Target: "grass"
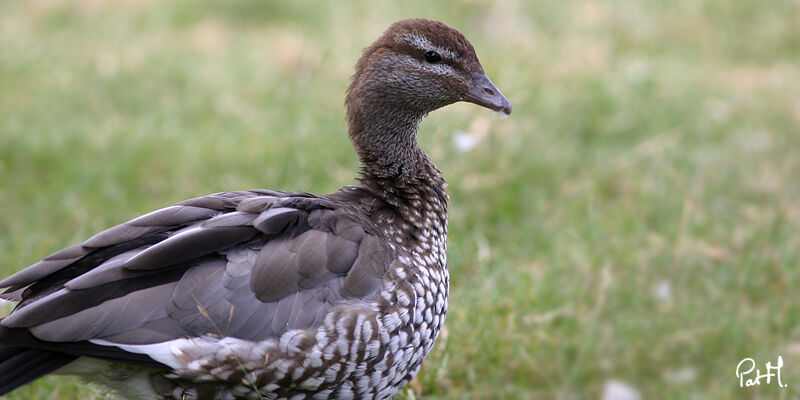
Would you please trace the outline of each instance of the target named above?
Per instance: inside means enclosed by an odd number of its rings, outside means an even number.
[[[359,52],[396,19],[419,16],[442,20],[462,31],[473,42],[489,76],[512,102],[515,111],[507,120],[465,103],[433,113],[423,124],[420,140],[448,178],[451,196],[449,254],[452,288],[446,329],[415,382],[398,398],[438,398],[576,399],[601,397],[609,382],[621,381],[647,398],[796,398],[800,393],[800,305],[794,292],[800,283],[800,7],[796,1],[570,1],[366,2],[320,4],[308,2],[78,1],[13,1],[0,2],[0,274],[6,275],[112,225],[183,199],[220,191],[263,187],[328,192],[351,182],[357,164],[345,134],[342,97]],[[103,399],[105,393],[70,378],[48,377],[9,395],[8,399]],[[774,385],[740,389],[734,371],[740,359],[751,356],[761,365],[782,355],[784,390]],[[477,144],[469,149],[453,145],[465,141]]]

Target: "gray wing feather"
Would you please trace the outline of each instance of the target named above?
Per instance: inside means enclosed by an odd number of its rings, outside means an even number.
[[[380,286],[382,277],[391,262],[392,251],[386,242],[370,235],[365,235],[359,247],[358,257],[352,267],[347,274],[343,283],[342,292],[345,298],[361,298],[375,292]]]
[[[185,206],[192,206],[227,212],[234,211],[241,202],[247,199],[262,195],[273,196],[286,196],[286,193],[274,191],[233,191],[231,192],[223,192],[201,197],[191,199],[180,202],[178,205]]]
[[[125,263],[124,268],[131,270],[156,269],[185,262],[201,256],[213,253],[240,243],[245,242],[254,237],[257,232],[252,225],[257,215],[241,212],[231,212],[206,220],[198,227],[191,227],[178,233],[171,237],[138,253]]]
[[[359,246],[357,242],[351,241],[336,235],[328,235],[325,245],[326,257],[327,257],[326,266],[331,273],[345,275],[353,264],[358,256],[358,252]]]
[[[95,235],[82,244],[75,245],[55,253],[7,278],[0,282],[0,288],[11,287],[11,291],[0,297],[5,299],[19,301],[18,295],[13,297],[12,292],[58,271],[85,256],[95,249],[109,246],[131,240],[144,234],[167,229],[177,226],[185,225],[217,215],[220,211],[200,207],[176,205],[158,210],[106,230]]]
[[[240,212],[233,212],[222,214],[218,216],[207,220],[200,225],[205,228],[243,226],[249,227],[253,227],[253,222],[258,216],[258,214],[244,212]]]
[[[269,209],[274,205],[278,198],[270,196],[261,196],[257,197],[246,199],[239,203],[237,207],[237,211],[247,212],[252,213],[259,213],[265,210]]]
[[[110,300],[98,306],[92,307],[59,319],[32,327],[30,331],[39,339],[51,341],[65,341],[72,342],[107,337],[140,327],[146,321],[165,317],[166,313],[162,305],[158,304],[159,300],[163,298],[163,293],[170,293],[177,283],[173,283],[153,287],[133,292],[125,296]]]
[[[313,210],[313,198],[306,195],[293,199],[283,192],[259,192],[230,192],[194,199],[148,214],[96,235],[85,243],[60,252],[1,282],[0,286],[28,285],[71,264],[91,251],[85,244],[109,246],[148,233],[161,232],[167,239],[113,255],[95,267],[65,280],[61,287],[17,310],[2,321],[3,326],[26,327],[40,339],[55,341],[102,339],[120,343],[141,344],[201,335],[230,336],[254,340],[277,336],[290,329],[318,326],[331,307],[353,299],[376,296],[385,270],[395,258],[395,253],[385,240],[368,233],[343,211],[328,209],[330,200]],[[45,315],[79,292],[92,293],[120,282],[143,282],[155,274],[161,274],[160,269],[177,274],[153,286],[144,285],[122,296],[86,304],[50,318]],[[299,209],[285,205],[298,204]]]
[[[326,252],[326,243],[332,235],[322,232],[314,230],[309,230],[291,241],[291,245],[290,249],[297,255],[297,273],[298,277],[297,284],[301,289],[308,289],[316,287],[327,281],[332,280],[335,276],[326,268],[319,268],[327,265],[328,259]]]
[[[295,298],[289,313],[290,317],[287,323],[290,328],[299,327],[306,327],[312,325],[317,314],[317,310],[324,307],[324,297],[319,293],[312,291],[301,291]]]
[[[71,290],[78,290],[87,289],[98,286],[102,284],[129,278],[131,273],[122,268],[127,261],[142,250],[139,248],[117,255],[106,261],[102,264],[86,273],[66,282],[64,286]]]
[[[253,226],[264,234],[271,236],[284,231],[286,227],[292,224],[296,224],[298,220],[304,217],[307,214],[301,210],[285,207],[276,208],[270,209],[262,213],[253,222]]]
[[[334,229],[335,233],[343,238],[356,242],[360,242],[365,233],[363,228],[353,220],[344,216],[342,211],[337,210],[336,215],[338,217]]]
[[[252,271],[252,277],[250,281],[250,289],[255,293],[257,298],[264,302],[270,302],[277,301],[299,290],[298,281],[296,253],[290,251],[285,241],[275,241],[267,242],[260,252]]]
[[[13,291],[22,286],[26,286],[31,283],[53,273],[74,262],[89,253],[91,250],[83,247],[82,245],[75,245],[55,253],[32,265],[8,277],[0,282],[0,288],[11,287]]]
[[[25,307],[19,308],[1,320],[2,326],[13,328],[22,327],[29,327],[53,320],[47,316],[47,310],[51,308],[56,308],[61,304],[63,300],[69,293],[68,289],[61,289],[43,298],[36,301]]]
[[[219,211],[204,208],[189,206],[176,206],[168,207],[149,213],[125,223],[111,228],[97,234],[82,244],[86,247],[97,248],[104,247],[130,240],[131,240],[144,234],[175,226],[186,225],[196,221],[207,219],[219,214]]]
[[[202,227],[188,229],[142,251],[127,261],[123,267],[129,270],[138,270],[157,269],[189,261],[195,258],[218,251],[248,240],[254,237],[257,232],[252,227],[242,226],[221,226],[208,228]]]

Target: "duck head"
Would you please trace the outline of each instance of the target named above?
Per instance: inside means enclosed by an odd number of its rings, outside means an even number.
[[[346,101],[349,109],[364,102],[391,107],[411,113],[423,115],[440,107],[460,101],[466,101],[506,114],[511,114],[511,105],[486,75],[471,44],[461,33],[440,22],[421,19],[409,19],[392,24],[377,41],[367,48],[356,66],[356,71]]]

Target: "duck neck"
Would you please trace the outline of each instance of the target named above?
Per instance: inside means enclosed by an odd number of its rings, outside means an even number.
[[[419,147],[417,141],[417,133],[420,122],[427,112],[414,112],[402,107],[381,106],[380,100],[348,104],[349,134],[358,155],[361,165],[359,181],[366,187],[392,203],[398,200],[416,197],[422,193],[435,193],[434,200],[447,207],[446,183],[440,172],[427,155]]]
[[[424,175],[432,164],[430,160],[419,147],[417,141],[417,134],[419,123],[424,115],[407,112],[400,112],[389,108],[375,107],[363,109],[350,110],[349,120],[350,124],[349,134],[359,158],[361,165],[361,176],[368,178],[414,180]]]

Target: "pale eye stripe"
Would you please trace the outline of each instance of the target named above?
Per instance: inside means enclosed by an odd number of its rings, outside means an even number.
[[[453,60],[457,60],[461,57],[457,52],[435,45],[423,36],[411,33],[404,34],[398,34],[395,36],[395,40],[412,46],[422,51],[434,51],[438,53],[443,57]]]

